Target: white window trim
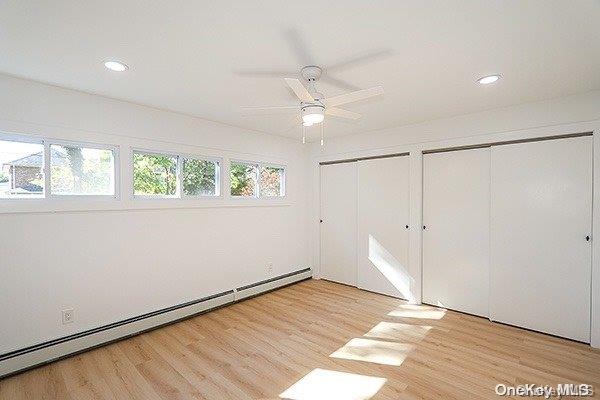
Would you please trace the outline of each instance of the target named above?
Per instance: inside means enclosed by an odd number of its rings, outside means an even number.
[[[52,201],[59,200],[79,200],[83,199],[98,200],[120,200],[120,160],[119,156],[120,150],[119,146],[115,145],[109,145],[97,143],[80,141],[73,141],[54,139],[46,139],[44,142],[44,163],[43,163],[45,183],[47,190],[45,189],[46,198]],[[113,154],[113,179],[114,193],[105,195],[99,194],[54,194],[51,189],[50,150],[51,145],[69,146],[92,149],[105,150],[110,150]]]
[[[228,194],[231,199],[246,199],[263,200],[272,201],[285,199],[287,195],[286,185],[287,175],[287,166],[275,163],[244,160],[240,159],[230,159],[228,167],[229,167],[228,172],[230,177],[231,165],[233,163],[238,163],[252,165],[257,167],[256,178],[256,194],[253,196],[237,196],[231,194],[231,182],[229,182]],[[283,176],[281,184],[281,189],[284,195],[276,196],[266,196],[262,195],[260,185],[260,172],[262,167],[266,167],[279,168],[283,169]]]
[[[183,153],[185,154],[180,154],[181,160],[181,174],[180,179],[181,194],[181,198],[188,201],[192,200],[217,199],[223,199],[223,181],[222,177],[223,163],[223,157],[214,157]],[[183,164],[185,159],[189,159],[205,161],[209,161],[217,163],[218,167],[216,170],[215,183],[215,188],[218,194],[212,195],[189,195],[184,192],[183,187]]]
[[[133,199],[138,200],[181,200],[181,184],[182,162],[182,157],[178,152],[174,152],[151,150],[136,148],[131,148],[131,155],[130,159],[131,171],[131,195]],[[136,194],[134,186],[134,155],[137,154],[176,157],[176,189],[174,195],[168,195]]]

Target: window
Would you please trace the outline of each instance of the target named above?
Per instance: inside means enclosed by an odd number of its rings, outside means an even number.
[[[218,161],[193,158],[184,158],[183,162],[182,187],[184,196],[220,196],[220,166]]]
[[[280,197],[285,195],[284,167],[270,166],[265,165],[260,167],[260,192],[261,196],[270,197]]]
[[[230,167],[231,195],[235,197],[283,197],[285,194],[285,168],[281,166],[247,162],[232,161]]]
[[[0,198],[34,198],[44,197],[44,188],[45,184],[44,171],[44,147],[42,143],[34,143],[18,141],[0,140]]]
[[[230,165],[230,173],[231,195],[237,197],[258,197],[258,165],[256,164],[232,161]]]
[[[178,192],[177,176],[178,156],[161,154],[139,152],[135,151],[133,155],[133,176],[134,174],[133,184],[134,194],[140,196],[173,197],[177,196]]]
[[[113,150],[109,149],[93,148],[71,145],[50,144],[50,187],[52,195],[106,195],[111,196],[115,195],[115,158]]]

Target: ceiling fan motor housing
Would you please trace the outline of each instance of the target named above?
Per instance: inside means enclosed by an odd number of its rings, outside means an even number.
[[[301,69],[301,75],[308,83],[308,90],[315,100],[322,99],[324,96],[317,91],[315,83],[318,81],[322,74],[322,68],[317,66],[306,66]]]
[[[306,66],[301,69],[301,73],[302,77],[306,79],[308,81],[315,81],[319,79],[321,77],[322,73],[322,68],[317,66]]]

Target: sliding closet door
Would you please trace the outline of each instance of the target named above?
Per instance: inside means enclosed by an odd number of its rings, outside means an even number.
[[[359,223],[358,246],[359,255],[358,262],[358,287],[364,289],[405,299],[412,300],[413,280],[408,272],[409,204],[409,156],[399,156],[395,157],[360,161],[358,165],[359,186],[358,191],[358,207]]]
[[[489,296],[489,243],[490,177],[490,148],[483,148],[428,154],[423,155],[423,221],[425,227],[423,233],[423,301],[429,304],[441,306],[477,315],[487,316],[489,312],[488,302]]]
[[[353,162],[325,165],[321,165],[321,276],[326,279],[350,285],[356,286],[357,264],[357,251],[356,247],[357,231],[357,164]]]
[[[491,319],[585,342],[590,341],[590,302],[591,244],[588,237],[591,233],[592,165],[592,143],[591,136],[498,146],[492,148],[491,223],[491,270],[490,303]]]

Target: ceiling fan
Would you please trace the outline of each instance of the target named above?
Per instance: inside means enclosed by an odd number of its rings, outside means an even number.
[[[336,117],[354,120],[361,118],[361,114],[340,108],[338,106],[366,99],[383,94],[384,91],[382,86],[377,86],[367,89],[359,90],[327,98],[317,90],[316,83],[322,75],[322,68],[315,66],[306,66],[301,69],[300,74],[308,84],[308,89],[298,78],[284,78],[285,82],[292,90],[300,101],[298,105],[268,106],[247,106],[241,107],[247,111],[280,110],[293,110],[294,112],[299,111],[299,114],[294,121],[294,126],[302,122],[303,140],[304,144],[306,141],[306,127],[320,124],[321,130],[321,145],[323,145],[324,137],[324,129],[323,125],[326,115]]]

